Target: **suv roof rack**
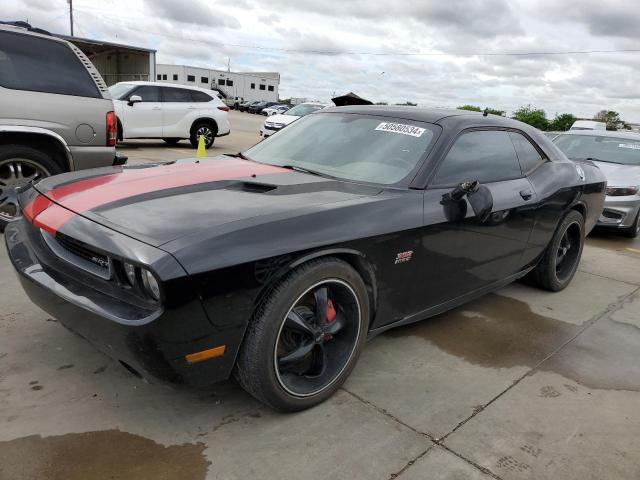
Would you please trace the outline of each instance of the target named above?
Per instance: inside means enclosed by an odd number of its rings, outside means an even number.
[[[53,35],[50,32],[36,27],[32,27],[27,21],[21,21],[0,21],[0,25],[7,25],[22,28],[32,32],[51,36]]]

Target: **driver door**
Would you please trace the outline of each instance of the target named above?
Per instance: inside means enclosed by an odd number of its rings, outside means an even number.
[[[141,86],[130,93],[124,103],[122,111],[123,117],[124,134],[125,138],[157,138],[162,137],[163,117],[160,88],[155,86]],[[140,96],[142,101],[131,104],[127,103],[132,96]]]
[[[497,130],[472,130],[464,132],[457,138],[438,168],[424,195],[424,223],[422,235],[422,275],[425,288],[425,309],[448,301],[508,278],[522,269],[521,263],[534,222],[535,193],[528,179],[523,176],[509,132]],[[460,183],[476,180],[489,189],[493,198],[493,211],[486,221],[480,223],[466,197],[457,202],[445,202],[442,197]]]

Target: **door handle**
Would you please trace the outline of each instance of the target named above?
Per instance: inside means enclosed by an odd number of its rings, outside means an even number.
[[[526,189],[525,190],[521,190],[519,193],[522,198],[526,201],[531,199],[533,195],[533,194],[532,190]]]

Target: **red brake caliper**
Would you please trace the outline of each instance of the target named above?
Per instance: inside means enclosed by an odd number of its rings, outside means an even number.
[[[327,302],[326,314],[326,318],[327,322],[332,322],[335,318],[337,314],[335,308],[331,299],[328,299]]]

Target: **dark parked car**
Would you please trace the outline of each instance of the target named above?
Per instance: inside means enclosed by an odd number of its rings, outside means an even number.
[[[253,101],[251,102],[245,102],[240,104],[238,110],[240,111],[247,112],[249,108],[250,107],[258,103],[260,103],[260,101]]]
[[[267,108],[273,105],[277,104],[277,102],[270,102],[265,101],[249,106],[248,111],[250,113],[256,114],[260,114],[264,108]]]
[[[538,130],[510,119],[461,111],[422,110],[410,107],[331,107],[307,116],[241,154],[67,174],[41,180],[19,196],[25,217],[8,225],[5,237],[10,258],[29,297],[66,326],[143,375],[200,386],[235,376],[249,393],[277,409],[292,411],[310,407],[330,397],[351,373],[366,340],[388,329],[434,316],[527,275],[538,286],[555,292],[568,286],[580,261],[584,238],[595,224],[604,202],[605,178],[594,164],[571,162]]]

